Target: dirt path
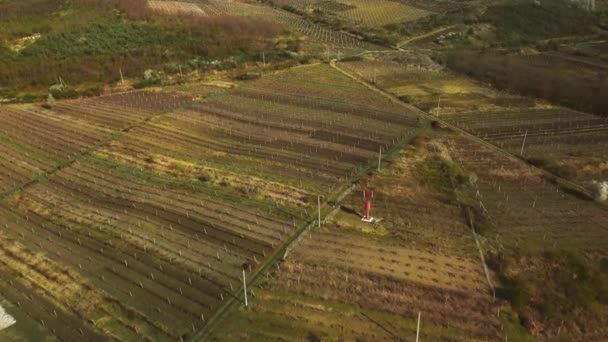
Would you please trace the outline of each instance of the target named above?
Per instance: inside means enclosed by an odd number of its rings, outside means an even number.
[[[427,33],[410,38],[397,44],[397,48],[400,50],[405,46],[413,42],[427,38],[439,33],[452,29],[456,27],[456,25],[450,25],[452,26],[442,27],[440,28]]]

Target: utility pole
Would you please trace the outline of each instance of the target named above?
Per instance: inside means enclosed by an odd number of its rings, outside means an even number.
[[[382,147],[379,148],[378,166],[378,173],[381,169],[381,165],[382,151]]]
[[[121,85],[125,84],[124,83],[124,79],[121,67],[119,70],[121,81]]]
[[[265,52],[262,52],[263,63],[263,67],[266,67]]]

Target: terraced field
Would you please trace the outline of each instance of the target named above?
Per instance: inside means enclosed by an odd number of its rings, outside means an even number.
[[[608,174],[608,143],[607,138],[608,122],[606,118],[554,106],[540,100],[504,94],[461,76],[442,71],[440,67],[430,61],[420,57],[396,54],[388,54],[361,61],[350,62],[341,64],[345,68],[423,110],[431,113],[516,155],[520,155],[536,165],[543,167],[558,175],[585,186],[592,180],[604,179]],[[409,63],[405,68],[402,63]]]
[[[23,321],[17,331],[23,339],[32,325],[57,340],[103,339],[173,341],[193,337],[228,299],[238,294],[242,269],[254,272],[311,217],[319,194],[324,202],[336,194],[349,179],[375,161],[380,148],[387,150],[418,130],[417,118],[324,64],[288,70],[196,102],[183,95],[163,92],[136,92],[82,100],[58,102],[49,109],[34,105],[1,107],[0,120],[4,120],[3,141],[12,158],[3,162],[3,198],[0,202],[0,297],[13,304],[8,311]]]
[[[329,45],[335,48],[350,49],[370,49],[375,50],[380,47],[363,42],[356,38],[343,32],[330,29],[314,23],[290,12],[266,6],[244,2],[223,0],[193,1],[188,2],[182,1],[172,1],[150,0],[149,5],[151,8],[165,14],[191,14],[203,16],[222,16],[233,15],[249,17],[254,17],[266,20],[278,22],[290,30],[309,37],[314,41]]]
[[[0,149],[5,157],[0,162],[0,196],[5,195],[64,165],[69,164],[83,154],[103,144],[117,134],[128,130],[134,125],[144,122],[154,115],[174,108],[188,100],[188,97],[166,93],[133,92],[124,94],[90,99],[61,102],[51,109],[46,109],[38,105],[8,106],[0,108]]]
[[[390,24],[414,21],[431,14],[432,13],[425,10],[391,1],[385,0],[344,0],[340,2],[353,8],[338,12],[338,15],[342,16],[347,19],[366,26],[373,27],[382,26]]]
[[[453,152],[454,158],[478,176],[479,199],[483,204],[490,220],[493,244],[511,250],[543,250],[552,248],[577,250],[590,253],[600,252],[605,254],[608,246],[605,237],[608,232],[608,213],[604,207],[571,195],[544,177],[542,173],[520,161],[498,154],[486,147],[468,142],[462,139],[452,139],[447,142]]]
[[[352,23],[372,27],[379,27],[390,24],[414,21],[433,13],[419,7],[411,6],[408,4],[397,1],[385,0],[342,0],[338,1],[330,0],[309,0],[305,1],[293,0],[280,0],[275,2],[282,6],[289,6],[303,11],[310,12],[317,10],[323,11],[339,17]]]
[[[544,179],[542,173],[522,162],[466,138],[451,134],[443,134],[431,139],[418,139],[384,170],[360,182],[354,192],[344,200],[340,210],[320,228],[306,235],[278,266],[251,288],[252,303],[226,319],[213,336],[217,340],[252,340],[349,339],[382,340],[415,338],[418,312],[422,316],[421,337],[427,340],[483,341],[492,340],[525,340],[530,337],[513,326],[513,314],[507,302],[492,297],[492,287],[501,285],[490,270],[486,279],[473,234],[459,205],[448,201],[420,172],[420,165],[430,158],[440,157],[452,161],[474,175],[471,191],[479,205],[478,229],[485,225],[483,235],[477,235],[483,254],[517,254],[580,251],[586,254],[605,257],[608,216],[605,208],[572,195]],[[372,226],[360,222],[361,190],[368,187],[375,189],[373,216],[384,220]],[[541,332],[545,338],[594,339],[606,334],[605,330],[582,332],[568,324],[567,333],[554,330]]]
[[[213,338],[220,340],[296,340],[316,338],[324,340],[349,339],[376,340],[415,339],[418,312],[422,315],[421,340],[499,340],[503,338],[502,323],[496,315],[502,303],[494,301],[470,230],[458,206],[436,200],[443,195],[424,183],[424,178],[417,172],[419,163],[434,155],[444,155],[445,151],[433,152],[439,145],[423,142],[409,147],[384,170],[360,183],[355,191],[344,200],[341,210],[318,229],[305,236],[274,272],[270,273],[251,290],[254,299],[249,307],[227,318]],[[362,205],[360,190],[365,186],[375,190],[373,215],[384,220],[374,226],[362,223],[356,212]]]

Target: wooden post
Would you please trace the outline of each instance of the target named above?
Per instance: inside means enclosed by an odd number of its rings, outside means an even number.
[[[121,85],[125,84],[124,83],[124,79],[123,74],[121,69],[119,69],[120,76],[121,80]]]
[[[381,169],[381,165],[382,151],[382,147],[379,148],[378,166],[378,173]]]
[[[321,209],[320,196],[318,196],[318,226],[320,229],[321,225]]]
[[[523,155],[524,150],[527,137],[528,131],[529,130],[526,130],[524,138],[521,149],[520,154],[520,156],[524,156]]]
[[[419,342],[420,325],[421,316],[421,312],[419,312],[418,317],[417,327],[416,338],[416,342]]]
[[[245,306],[248,306],[247,288],[246,285],[246,273],[245,269],[242,270],[243,274],[243,282],[244,292],[245,302]]]
[[[437,113],[437,117],[441,116],[440,115],[440,110],[441,96],[439,96],[438,102]]]

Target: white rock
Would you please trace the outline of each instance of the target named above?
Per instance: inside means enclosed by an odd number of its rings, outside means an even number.
[[[7,313],[6,313],[4,309],[0,305],[0,330],[6,329],[16,323],[16,320],[11,316]]]

